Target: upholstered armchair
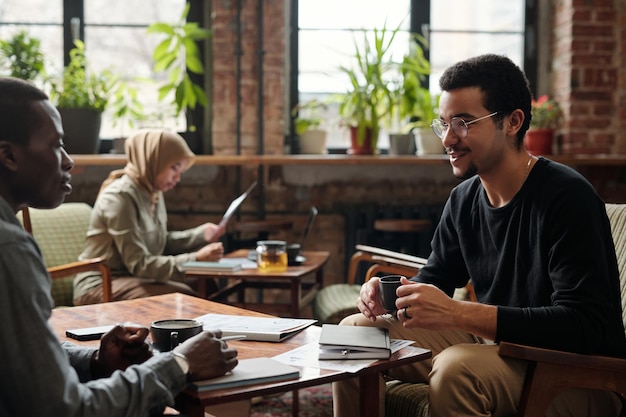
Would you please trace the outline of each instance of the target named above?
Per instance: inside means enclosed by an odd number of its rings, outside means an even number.
[[[622,402],[626,405],[626,359],[594,355],[584,355],[501,342],[499,349],[499,355],[527,360],[531,362],[527,375],[517,415],[521,417],[542,417],[550,403],[557,394],[567,389],[574,388],[614,391],[622,397]],[[606,204],[606,209],[611,224],[612,234],[615,246],[620,274],[620,283],[623,321],[626,327],[626,204]]]
[[[56,306],[71,306],[73,302],[73,278],[77,273],[92,270],[97,270],[101,272],[103,281],[103,302],[112,301],[111,280],[111,273],[103,257],[78,261],[78,257],[84,248],[87,231],[92,208],[86,203],[65,203],[57,208],[50,210],[42,210],[25,208],[18,214],[18,218],[28,232],[32,234],[41,249],[52,280],[52,295]]]

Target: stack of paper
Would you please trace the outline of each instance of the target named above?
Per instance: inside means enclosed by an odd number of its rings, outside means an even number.
[[[387,329],[374,327],[360,326],[341,326],[329,324],[324,324],[320,335],[319,344],[320,348],[319,355],[319,359],[388,359],[391,354],[391,350],[390,341]]]
[[[191,383],[191,388],[200,391],[206,391],[226,388],[243,386],[280,381],[298,378],[300,374],[299,369],[282,363],[269,358],[254,358],[248,359],[240,360],[237,366],[230,372],[223,376]]]
[[[241,270],[242,268],[241,262],[235,261],[230,262],[225,260],[221,260],[218,262],[196,261],[192,261],[188,262],[182,264],[182,267],[185,272],[202,272],[200,273],[209,272],[236,272]]]

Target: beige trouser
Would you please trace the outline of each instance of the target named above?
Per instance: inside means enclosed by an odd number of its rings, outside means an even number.
[[[116,277],[112,279],[112,289],[113,301],[128,300],[178,292],[190,295],[198,295],[189,285],[181,282],[171,281],[160,283],[153,280],[133,277]],[[78,299],[74,299],[74,305],[84,305],[101,303],[103,295],[101,284]]]
[[[340,325],[359,325],[388,327],[391,339],[415,340],[415,346],[431,349],[434,359],[392,369],[388,373],[388,378],[411,382],[429,383],[429,412],[431,417],[468,416],[515,416],[527,367],[526,361],[499,357],[497,346],[483,341],[467,333],[456,331],[434,331],[416,328],[407,330],[396,319],[379,317],[373,324],[359,313],[343,319]],[[581,390],[572,390],[560,394],[551,405],[546,415],[550,417],[565,416],[590,416],[607,417],[618,416],[621,408],[620,402],[616,395],[608,392]],[[360,416],[358,377],[351,380],[333,383],[334,417]],[[381,376],[380,405],[379,415],[384,417],[384,381]]]

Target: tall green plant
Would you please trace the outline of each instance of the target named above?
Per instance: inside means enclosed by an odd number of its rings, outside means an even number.
[[[156,72],[169,71],[167,82],[159,88],[159,100],[162,101],[171,94],[175,94],[172,103],[175,108],[174,116],[178,116],[182,110],[195,109],[198,104],[205,107],[209,104],[203,86],[194,83],[191,79],[188,72],[201,75],[206,71],[196,42],[207,39],[212,35],[210,31],[199,27],[198,22],[186,22],[191,4],[187,3],[178,23],[174,24],[159,22],[151,24],[148,28],[148,33],[165,35],[165,39],[158,44],[153,53],[154,67]],[[193,122],[189,129],[194,132]]]
[[[33,81],[44,72],[44,56],[41,50],[40,40],[29,36],[25,30],[21,30],[8,39],[0,40],[0,53],[3,59],[2,66],[8,68],[8,76],[19,78],[28,81]]]
[[[348,76],[351,87],[349,91],[341,96],[340,109],[340,114],[348,125],[357,128],[357,144],[362,145],[364,141],[366,129],[370,129],[372,145],[375,149],[383,119],[391,117],[391,110],[394,106],[394,100],[392,82],[390,78],[390,72],[396,65],[391,58],[391,46],[400,28],[389,30],[384,25],[382,29],[374,29],[371,42],[365,32],[361,47],[355,39],[355,51],[356,65],[351,68],[344,66],[340,66],[340,70]]]

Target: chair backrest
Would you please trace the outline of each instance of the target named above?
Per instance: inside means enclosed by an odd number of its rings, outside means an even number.
[[[622,308],[622,316],[625,328],[626,328],[626,204],[606,204],[607,213],[611,226],[611,230],[616,252],[620,276],[620,280]]]
[[[85,241],[92,209],[87,203],[65,203],[52,210],[28,209],[33,236],[42,250],[45,264],[47,268],[66,264],[77,261],[78,257],[85,247]],[[56,305],[72,305],[73,285],[73,275],[65,279],[57,279],[53,280],[52,294]],[[18,212],[18,219],[23,223],[22,212]]]

